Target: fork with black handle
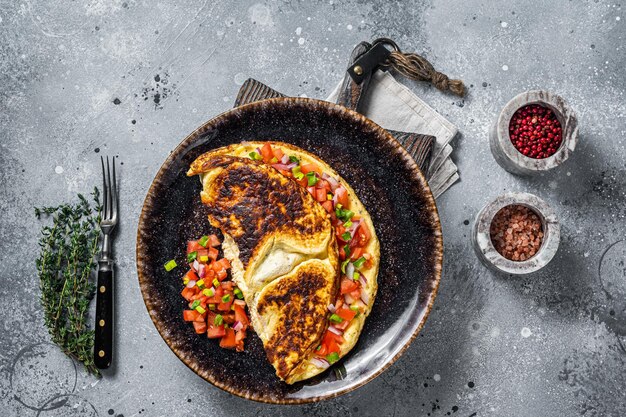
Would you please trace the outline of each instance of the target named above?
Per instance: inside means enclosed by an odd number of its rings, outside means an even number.
[[[107,155],[105,168],[105,160],[101,157],[103,180],[103,207],[100,225],[103,236],[102,248],[98,264],[96,299],[96,318],[94,352],[94,363],[100,369],[105,369],[110,366],[113,354],[114,302],[113,262],[111,248],[112,234],[117,224],[117,195],[115,169],[115,158],[112,159],[112,168],[110,170],[109,159]]]

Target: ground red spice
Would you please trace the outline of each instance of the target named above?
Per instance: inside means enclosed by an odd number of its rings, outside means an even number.
[[[517,261],[523,261],[528,259],[535,255],[540,248],[544,235],[541,221],[538,215],[532,210],[525,206],[519,205],[509,205],[499,210],[492,221],[490,228],[490,234],[492,242],[495,248],[501,255],[510,260]]]
[[[550,109],[537,104],[531,104],[520,108],[516,111],[511,119],[509,126],[509,133],[511,141],[515,148],[524,155],[532,158],[539,159],[547,158],[555,153],[559,148],[562,142],[562,130],[561,125],[554,112]]]

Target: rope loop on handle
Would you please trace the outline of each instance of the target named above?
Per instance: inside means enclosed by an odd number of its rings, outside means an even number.
[[[465,87],[463,81],[456,79],[450,79],[447,75],[437,71],[429,61],[423,57],[415,53],[404,53],[393,40],[386,38],[379,38],[373,41],[373,45],[380,43],[390,46],[392,49],[390,56],[383,66],[387,67],[391,67],[403,75],[411,79],[430,82],[438,89],[445,92],[449,91],[461,97],[465,96]]]

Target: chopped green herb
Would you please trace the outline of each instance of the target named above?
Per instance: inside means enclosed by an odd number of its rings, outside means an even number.
[[[202,279],[201,279],[197,281],[196,284],[200,289],[204,289],[205,285],[205,281]]]
[[[351,253],[350,248],[348,244],[347,243],[344,247],[344,251],[347,259],[348,258],[349,258]]]
[[[218,282],[217,278],[214,278],[212,282],[213,286],[216,288],[220,285],[219,280]]]
[[[207,247],[206,246],[209,240],[209,236],[205,235],[198,240],[198,244],[203,247]]]
[[[191,309],[195,309],[200,305],[200,301],[199,300],[195,300],[195,302],[194,300],[191,306]]]
[[[358,281],[360,276],[360,273],[358,271],[354,271],[353,275],[353,279],[354,281]]]
[[[263,160],[262,159],[261,155],[254,151],[252,152],[250,152],[249,155],[251,159],[259,161],[259,160]]]
[[[208,304],[208,306],[210,310],[214,310],[216,309],[216,305],[214,304]]]
[[[346,221],[343,225],[346,228],[350,228],[352,225],[353,224],[351,220]]]
[[[308,187],[315,186],[319,180],[317,177],[315,172],[313,171],[312,171],[306,174],[306,175],[308,182]]]
[[[234,295],[239,299],[244,299],[243,294],[239,288],[235,288],[234,291]]]
[[[299,164],[300,161],[299,160],[296,156],[291,155],[290,157],[289,155],[289,160],[291,163],[295,163]]]
[[[207,297],[212,297],[212,296],[211,292],[212,288],[208,289],[204,289],[202,290],[202,294]]]
[[[304,179],[304,175],[301,171],[301,170],[300,166],[295,166],[297,167],[292,168],[292,173],[294,177],[297,180],[301,180],[303,177]]]
[[[352,305],[348,308],[350,308],[350,310],[357,312],[361,311],[360,310],[358,306],[356,305]]]
[[[223,316],[221,314],[217,314],[214,319],[214,324],[217,326],[219,326],[223,324]]]
[[[270,161],[270,163],[274,164],[277,163],[278,163],[278,159],[275,157],[273,157]]]
[[[366,260],[363,256],[354,261],[354,267],[358,269],[362,267]]]
[[[326,356],[326,360],[332,365],[333,364],[339,360],[339,356],[337,352],[332,352],[332,353]]]
[[[316,351],[319,351],[321,349],[321,345],[319,345],[316,349]]]
[[[354,215],[355,214],[351,211],[347,209],[343,209],[340,204],[337,204],[335,211],[336,216],[341,220],[345,222],[349,221]]]
[[[350,232],[344,232],[341,236],[342,240],[346,242],[351,240],[351,236]]]
[[[329,200],[329,201],[333,199],[333,195],[331,193],[327,193],[327,200]]]
[[[199,304],[195,309],[198,313],[203,314],[207,311],[201,306]]]
[[[341,265],[341,269],[343,274],[344,273],[345,275],[346,271],[346,267],[347,265],[350,261],[349,257],[348,259],[346,259]]]
[[[170,271],[177,267],[177,262],[176,264],[175,260],[171,260],[167,262],[166,262],[164,266],[166,271]]]
[[[192,263],[197,257],[197,251],[193,251],[193,252],[187,254],[187,261],[188,263]]]
[[[185,276],[183,279],[184,286],[185,284],[186,286],[189,282],[189,278]]]
[[[340,316],[334,313],[330,316],[330,321],[334,323],[341,323],[343,320]]]
[[[230,294],[227,294],[222,297],[222,302],[224,303],[228,303],[230,300]]]

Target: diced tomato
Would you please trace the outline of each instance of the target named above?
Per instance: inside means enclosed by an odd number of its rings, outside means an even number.
[[[345,260],[346,258],[346,253],[344,247],[345,246],[340,246],[339,249],[339,257],[341,261]]]
[[[327,212],[335,214],[334,213],[333,202],[328,200],[324,202],[323,201],[322,206]]]
[[[303,174],[307,174],[309,172],[315,172],[319,174],[321,177],[322,173],[322,172],[318,165],[314,163],[310,163],[306,164],[302,164],[301,167],[301,171]]]
[[[358,288],[354,290],[349,293],[350,296],[355,299],[360,299],[361,295],[361,289],[357,287]]]
[[[220,347],[225,348],[232,348],[236,347],[236,343],[235,332],[232,328],[227,328],[229,329],[225,329],[225,334],[220,341]]]
[[[356,245],[359,246],[365,246],[369,241],[371,237],[371,234],[369,228],[365,222],[361,222],[358,227],[356,231],[355,236]]]
[[[219,252],[218,251],[218,250],[212,247],[211,246],[208,250],[208,256],[210,260],[217,260]]]
[[[341,204],[343,208],[348,208],[349,206],[349,199],[347,191],[342,185],[335,190],[335,195],[337,203]]]
[[[220,282],[221,281],[227,278],[227,274],[226,270],[223,269],[217,272],[217,278]]]
[[[249,320],[247,316],[243,307],[239,305],[235,304],[234,306],[235,316],[235,320],[240,322],[244,327],[244,330],[249,324]]]
[[[224,323],[226,323],[230,325],[233,325],[235,322],[236,321],[234,313],[222,313],[222,315]]]
[[[316,185],[316,188],[320,189],[324,189],[326,193],[329,193],[331,191],[331,187],[329,182],[323,179],[320,179]]]
[[[326,347],[326,354],[329,354],[334,352],[339,353],[340,349],[334,337],[333,333],[327,330],[325,334],[323,339],[323,343]]]
[[[350,293],[358,289],[358,283],[354,281],[347,278],[341,280],[341,289],[340,293],[343,295],[344,294]]]
[[[214,296],[207,299],[207,303],[212,304],[216,304],[221,303],[221,299],[224,294],[224,290],[221,286],[217,286],[219,287],[215,288],[215,292]]]
[[[343,297],[339,297],[335,303],[335,308],[338,309],[342,307],[343,303]]]
[[[212,282],[213,279],[217,277],[217,275],[215,271],[213,269],[209,268],[205,268],[205,276],[204,278],[205,282]]]
[[[234,288],[234,282],[231,281],[221,282],[221,287],[223,288],[225,292],[232,292]]]
[[[197,258],[198,262],[208,263],[208,261],[204,261],[200,260],[204,257],[206,257],[208,258],[209,253],[208,249],[202,248],[203,249],[199,249],[195,252],[197,252],[196,260]]]
[[[221,244],[220,240],[219,239],[216,235],[212,234],[214,235],[209,235],[209,238],[207,246],[214,247],[220,246]]]
[[[230,311],[231,305],[233,304],[232,297],[231,295],[231,301],[227,302],[228,303],[220,302],[217,307],[218,311],[222,311],[226,312]]]
[[[363,252],[363,248],[361,247],[353,247],[355,248],[351,248],[351,258],[352,260],[356,260],[360,258],[362,256]]]
[[[195,290],[192,288],[184,288],[181,293],[181,294],[185,300],[190,301],[195,294]]]
[[[344,242],[342,238],[341,239],[342,234],[346,232],[346,228],[341,224],[340,224],[335,227],[335,231],[337,238],[343,242]]]
[[[311,195],[315,197],[316,191],[315,187],[311,186],[309,186],[308,185],[307,190]]]
[[[274,157],[272,148],[270,144],[271,143],[265,143],[261,149],[260,148],[261,154],[265,163],[269,163],[273,157]]]
[[[194,322],[193,325],[196,333],[198,334],[202,334],[206,332],[207,330],[207,326],[206,322],[202,321],[204,322]]]
[[[187,253],[190,253],[195,251],[202,250],[205,248],[200,245],[199,245],[197,240],[192,240],[194,241],[188,241],[187,248]]]
[[[185,275],[183,278],[184,279],[186,278],[190,280],[191,281],[198,281],[199,279],[199,278],[196,273],[193,269],[190,269]]]
[[[236,351],[240,352],[244,350],[244,342],[243,342],[246,337],[246,333],[245,330],[240,330],[242,331],[237,331],[235,335],[236,345]]]
[[[227,258],[223,258],[216,262],[216,263],[220,264],[222,269],[226,269],[226,270],[231,268],[231,265]]]
[[[279,162],[281,161],[284,155],[283,150],[278,147],[274,147],[272,148],[273,152],[273,156],[277,158]]]
[[[298,180],[296,180],[300,186],[307,187],[308,185],[308,179],[306,176]]]
[[[315,351],[316,354],[320,356],[326,356],[328,352],[327,350],[327,346],[323,344],[321,344],[319,349]]]
[[[355,317],[356,313],[356,312],[348,308],[343,307],[345,308],[338,309],[336,310],[336,314],[346,321],[350,321]]]
[[[315,190],[315,197],[318,202],[322,203],[326,201],[328,201],[327,198],[327,194],[325,189],[319,189],[319,188]]]
[[[327,331],[330,338],[334,339],[335,342],[339,344],[341,344],[345,342],[345,339],[340,335],[338,335],[329,330]]]
[[[193,310],[183,310],[183,317],[184,321],[191,322],[195,321],[198,316],[200,315],[197,311]]]
[[[350,322],[345,320],[340,323],[334,324],[335,327],[340,330],[345,331],[345,329],[349,326]]]
[[[208,338],[220,338],[224,336],[226,334],[224,325],[216,326],[212,324],[209,322],[208,326],[207,335]]]

